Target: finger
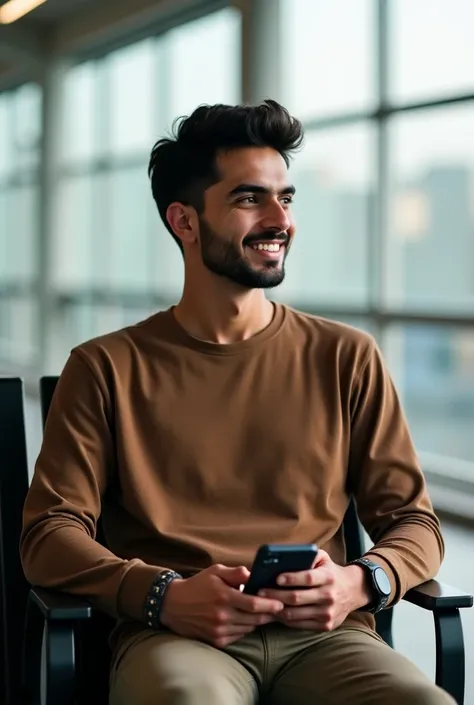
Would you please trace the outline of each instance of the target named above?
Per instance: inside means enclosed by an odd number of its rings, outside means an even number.
[[[238,588],[242,583],[246,583],[250,575],[250,571],[244,566],[232,568],[219,564],[214,566],[214,574],[223,580],[227,585]]]
[[[322,601],[322,597],[317,589],[297,589],[291,590],[268,590],[262,591],[265,597],[281,602],[286,606],[296,606],[309,605],[324,604]]]
[[[234,608],[250,614],[278,614],[282,610],[284,605],[281,600],[269,598],[264,598],[260,596],[248,595],[237,590],[232,590],[229,594],[229,605]]]
[[[254,625],[250,625],[246,626],[242,625],[237,625],[229,625],[224,629],[222,630],[221,634],[223,638],[231,636],[231,637],[236,636],[243,636],[249,633],[254,630]]]
[[[232,609],[229,614],[229,618],[230,622],[237,625],[254,626],[258,626],[269,623],[275,620],[275,614],[268,614],[262,613],[252,614],[240,610]]]
[[[286,608],[278,615],[278,618],[290,623],[300,621],[323,621],[323,617],[320,612],[313,606],[304,607]]]
[[[317,567],[331,563],[331,559],[329,555],[326,551],[319,549],[315,560],[313,564],[313,568]]]
[[[323,568],[320,567],[309,570],[289,573],[284,573],[279,576],[277,580],[278,585],[281,585],[287,587],[319,587],[333,583],[333,577],[331,573]]]

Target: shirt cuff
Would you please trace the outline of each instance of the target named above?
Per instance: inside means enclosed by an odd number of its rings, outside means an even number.
[[[118,598],[118,612],[119,616],[142,622],[146,621],[144,610],[147,597],[152,585],[160,571],[166,570],[166,567],[152,566],[138,560],[132,560],[132,565],[127,572],[122,580],[119,591]]]

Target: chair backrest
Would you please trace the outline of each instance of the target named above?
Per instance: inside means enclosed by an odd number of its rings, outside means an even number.
[[[43,376],[40,380],[40,402],[42,423],[44,427],[48,413],[55,390],[59,378],[56,376]]]
[[[363,555],[365,551],[363,530],[358,517],[356,505],[354,498],[351,497],[348,508],[345,515],[343,525],[343,530],[346,548],[346,557],[348,562],[356,559]]]
[[[110,659],[110,651],[108,645],[108,638],[114,625],[114,620],[105,614],[94,610],[92,619],[81,626],[81,638],[78,644],[77,655],[81,676],[77,684],[78,690],[78,705],[89,705],[92,692],[94,694],[94,702],[106,704],[108,700],[108,690]],[[45,376],[40,379],[40,402],[43,428],[46,421],[58,380],[58,376]],[[99,520],[97,532],[97,540],[105,546],[101,525]]]
[[[22,511],[28,487],[28,472],[25,425],[23,381],[18,378],[1,377],[0,382],[0,694],[3,705],[16,705],[19,696],[21,677],[21,657],[25,610],[29,586],[25,578],[20,561],[19,545],[22,523]]]

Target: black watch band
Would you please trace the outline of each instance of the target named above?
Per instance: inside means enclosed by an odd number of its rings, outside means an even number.
[[[160,572],[152,584],[146,598],[144,608],[145,616],[145,620],[148,626],[154,629],[158,629],[161,627],[160,616],[163,601],[166,590],[172,581],[176,579],[183,579],[180,574],[172,570],[167,569]]]
[[[362,557],[351,562],[350,564],[359,565],[364,568],[368,577],[372,595],[372,601],[367,605],[360,608],[356,611],[364,611],[374,614],[384,609],[388,602],[391,594],[391,587],[389,579],[384,569],[379,565],[366,558]]]

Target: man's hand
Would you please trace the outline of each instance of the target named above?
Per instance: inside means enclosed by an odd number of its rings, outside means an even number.
[[[307,571],[282,574],[277,581],[289,590],[263,590],[259,594],[285,603],[285,609],[280,613],[278,620],[293,628],[305,630],[322,631],[332,631],[340,625],[351,611],[367,605],[371,600],[370,591],[366,583],[366,575],[364,569],[359,565],[340,566],[334,563],[325,551],[320,550],[312,569]]]
[[[165,593],[160,619],[163,625],[179,635],[207,642],[218,648],[222,648],[236,641],[259,626],[274,621],[285,605],[279,600],[247,595],[240,591],[240,586],[248,581],[250,572],[244,567],[230,568],[220,565],[215,565],[188,579],[177,579],[170,583]]]

